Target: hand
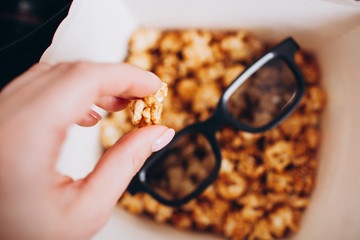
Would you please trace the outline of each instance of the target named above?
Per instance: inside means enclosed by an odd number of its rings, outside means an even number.
[[[55,165],[68,127],[75,122],[83,126],[91,126],[97,123],[101,117],[96,113],[88,110],[94,103],[108,111],[117,111],[123,109],[132,98],[143,97],[154,93],[160,86],[160,80],[153,74],[127,64],[101,64],[78,62],[76,63],[64,63],[53,66],[41,63],[36,65],[8,85],[0,94],[0,239],[89,239],[104,225],[117,201],[129,183],[151,152],[159,150],[170,141],[174,134],[173,130],[163,126],[152,126],[139,129],[124,136],[102,156],[93,172],[83,179],[75,181],[56,172]]]

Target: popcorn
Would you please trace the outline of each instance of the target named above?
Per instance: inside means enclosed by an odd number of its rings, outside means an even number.
[[[239,174],[235,172],[231,173],[233,174],[227,175],[220,175],[218,180],[217,180],[215,184],[215,188],[219,196],[227,200],[234,200],[240,197],[246,191],[247,187],[246,179]]]
[[[317,149],[320,144],[320,134],[319,130],[318,130],[314,128],[310,127],[306,129],[306,131],[302,134],[303,138],[305,138],[305,142],[306,142],[309,149]]]
[[[256,223],[253,230],[249,236],[249,240],[254,240],[259,239],[270,240],[274,239],[269,229],[269,223],[264,219],[263,219]]]
[[[299,66],[304,76],[306,84],[312,85],[313,84],[318,84],[319,80],[319,75],[318,66],[314,58],[308,53],[307,53],[300,51],[295,54],[295,61],[298,66]]]
[[[236,239],[246,239],[246,238],[251,232],[252,228],[252,224],[246,221],[242,216],[241,212],[239,211],[233,211],[228,214],[227,215],[225,219],[223,228],[224,234],[226,237]]]
[[[212,37],[211,33],[209,31],[193,30],[185,30],[181,32],[181,37],[184,43],[184,44],[191,45],[208,45]]]
[[[164,36],[161,41],[159,47],[161,52],[171,52],[176,53],[180,51],[183,46],[183,42],[179,39],[180,37],[180,33],[176,32],[170,32]]]
[[[205,84],[213,82],[215,82],[223,76],[225,71],[224,66],[222,63],[214,63],[212,65],[200,68],[196,73],[197,80],[198,79],[199,79],[201,84]]]
[[[143,69],[143,70],[147,70],[147,71],[151,70],[152,66],[152,57],[150,54],[142,53],[132,54],[127,60],[129,64],[130,63],[139,67]]]
[[[304,127],[305,123],[303,116],[301,114],[297,113],[293,114],[282,123],[280,127],[283,132],[285,135],[286,136],[293,139],[297,137],[301,132],[305,126]]]
[[[286,167],[292,162],[293,154],[294,150],[293,149],[293,144],[289,142],[282,140],[284,141],[279,141],[274,144],[269,146],[265,149],[264,158],[264,162],[271,168],[275,169],[279,172],[283,172]]]
[[[212,207],[209,203],[200,203],[194,210],[192,216],[197,227],[197,228],[201,229],[205,229],[211,225],[213,223],[214,219],[214,213],[211,211]]]
[[[211,201],[215,201],[217,198],[218,200],[218,198],[214,185],[209,185],[211,186],[207,187],[201,195],[201,198],[204,198]]]
[[[193,225],[193,218],[189,215],[185,213],[180,213],[172,215],[171,223],[176,227],[180,229],[185,229],[183,230],[191,229]]]
[[[287,228],[291,229],[293,231],[297,231],[298,229],[297,225],[295,222],[294,215],[292,209],[289,207],[283,207],[279,209],[278,209],[273,213],[269,216],[270,224],[270,231],[278,237],[282,237],[284,233]]]
[[[143,99],[134,100],[130,108],[130,111],[132,115],[132,120],[133,124],[141,127],[150,125],[155,124],[161,124],[162,120],[161,119],[161,115],[163,108],[161,103],[162,103],[164,99],[167,95],[167,86],[164,82],[156,93],[147,97]]]
[[[220,174],[231,174],[234,170],[234,163],[230,160],[226,158],[222,158],[220,170]]]
[[[253,193],[249,193],[247,194],[241,198],[240,197],[237,201],[238,204],[243,205],[246,207],[251,208],[263,208],[265,205],[266,198],[265,197],[260,195],[260,194]]]
[[[184,58],[184,62],[186,66],[190,69],[193,69],[198,68],[207,63],[210,63],[210,60],[214,58],[213,57],[212,52],[210,47],[204,44],[195,44],[193,45],[189,45],[185,47],[182,51]]]
[[[202,113],[207,112],[211,109],[215,109],[216,106],[220,98],[221,94],[221,92],[217,85],[213,83],[205,85],[200,85],[196,91],[194,97],[194,99],[192,103],[192,108],[195,113]]]
[[[251,208],[252,207],[244,207],[241,211],[241,213],[243,217],[246,221],[255,222],[264,215],[264,210]]]
[[[265,166],[262,165],[258,166],[257,162],[256,164],[256,159],[254,156],[247,154],[241,154],[240,152],[239,156],[238,171],[246,175],[247,177],[252,178],[258,178],[264,174],[266,169]]]
[[[305,107],[306,111],[310,111],[308,112],[321,110],[324,108],[325,102],[325,98],[326,100],[325,94],[323,90],[317,86],[313,86],[313,87],[307,89],[305,95],[306,103]]]
[[[267,175],[266,184],[267,188],[272,190],[278,193],[288,192],[292,192],[293,190],[293,185],[294,180],[292,176],[288,174],[280,174],[272,172],[269,172]]]
[[[166,206],[163,205],[159,203],[154,199],[148,195],[144,195],[143,197],[145,201],[143,202],[144,204],[144,209],[149,213],[154,215],[154,219],[158,222],[165,222],[171,218],[174,210],[173,208]]]
[[[198,87],[198,84],[196,80],[194,79],[189,78],[185,79],[181,79],[179,83],[177,84],[176,89],[177,92],[180,98],[185,102],[191,102],[193,99]]]
[[[156,46],[157,43],[162,32],[156,29],[145,28],[141,28],[134,32],[134,33],[132,38],[130,39],[129,46],[131,53],[143,53],[152,49]]]
[[[169,85],[173,84],[174,81],[176,76],[176,69],[172,67],[168,67],[164,65],[159,65],[161,66],[157,66],[155,70],[155,74],[165,83]]]
[[[145,196],[143,194],[139,194],[135,196],[132,196],[130,193],[126,192],[125,192],[122,197],[122,202],[121,200],[120,205],[128,210],[134,214],[138,214],[143,213],[144,209],[144,202],[138,200],[141,199]]]
[[[304,208],[308,206],[309,204],[309,199],[307,198],[294,196],[290,198],[290,203],[293,208]]]
[[[188,125],[192,122],[195,120],[193,120],[188,118],[188,116],[186,113],[174,111],[165,111],[163,115],[163,123],[168,126],[172,126],[172,128],[176,131],[177,131],[181,130],[184,126]]]
[[[221,129],[215,134],[222,152],[222,161],[218,179],[205,190],[200,196],[177,208],[162,205],[143,192],[134,196],[124,193],[119,202],[120,206],[135,214],[144,214],[161,223],[168,223],[180,229],[208,231],[236,240],[245,240],[286,238],[290,232],[298,231],[300,218],[310,201],[309,197],[314,187],[317,164],[316,152],[321,142],[321,134],[320,130],[321,114],[326,102],[326,95],[320,86],[318,65],[310,53],[298,52],[294,59],[303,73],[306,83],[306,93],[297,110],[278,127],[264,133],[250,133],[237,130],[229,126]],[[156,73],[168,87],[168,94],[161,93],[133,101],[130,111],[123,111],[111,114],[101,122],[101,141],[104,147],[108,148],[124,134],[135,128],[131,120],[139,126],[162,123],[178,131],[191,123],[203,120],[211,116],[224,89],[253,61],[264,53],[265,46],[261,41],[244,31],[163,30],[140,28],[129,41],[129,55],[126,61]],[[168,180],[165,184],[180,195],[190,191],[196,187],[191,179],[204,179],[214,164],[210,161],[203,162],[193,157],[197,149],[186,140],[181,143],[182,154],[188,161],[185,167],[178,164],[167,169]],[[279,100],[272,98],[272,94],[265,95],[254,86],[248,96],[258,98],[261,106],[270,110],[264,113],[253,113],[258,122],[264,121],[274,109],[270,109],[267,102]],[[266,86],[271,88],[277,83],[273,81],[278,73],[270,70],[258,74],[262,77],[272,75]],[[238,108],[245,108],[248,104],[242,99],[236,102]],[[161,194],[168,196],[163,190],[155,189]],[[203,146],[207,152],[209,146]]]

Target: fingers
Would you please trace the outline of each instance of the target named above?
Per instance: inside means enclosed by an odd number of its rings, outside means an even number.
[[[106,97],[101,97],[95,104],[99,107],[109,112],[116,112],[122,110],[127,107],[131,100],[110,96],[104,96]],[[94,110],[90,109],[84,116],[82,116],[80,120],[74,122],[80,126],[86,127],[90,127],[95,125],[101,120],[101,116],[96,112]]]
[[[54,67],[51,72],[51,77],[57,79],[44,91],[32,101],[34,107],[33,111],[39,113],[44,113],[42,119],[48,123],[56,124],[58,126],[64,127],[81,118],[86,114],[91,105],[101,98],[98,104],[111,110],[121,109],[126,102],[120,99],[129,99],[147,96],[155,92],[161,86],[161,82],[158,77],[151,73],[134,66],[127,64],[100,64],[84,62],[74,63],[60,64]],[[106,96],[113,96],[117,98],[102,98]],[[53,116],[60,116],[54,120]],[[52,118],[50,122],[48,118]]]
[[[83,192],[91,199],[98,199],[99,204],[97,207],[111,211],[111,209],[125,190],[133,177],[141,167],[149,155],[154,151],[158,151],[171,141],[175,133],[173,129],[169,129],[164,126],[151,126],[136,130],[124,136],[111,148],[104,154],[94,170],[84,181]]]
[[[122,110],[131,102],[129,101],[131,100],[122,98],[110,96],[106,96],[99,98],[95,104],[101,108],[105,110],[110,112],[114,112]]]

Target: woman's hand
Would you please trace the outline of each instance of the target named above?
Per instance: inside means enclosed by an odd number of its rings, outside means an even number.
[[[36,65],[8,85],[0,94],[0,239],[90,239],[106,222],[114,206],[128,184],[150,154],[164,147],[173,137],[174,131],[164,126],[152,126],[139,129],[124,136],[102,156],[94,170],[84,179],[75,181],[56,172],[55,165],[68,127],[74,122],[85,127],[95,125],[101,118],[97,113],[89,109],[93,103],[109,111],[119,111],[126,107],[130,99],[144,97],[153,93],[160,87],[161,81],[153,74],[127,64],[99,64],[87,62],[78,62],[74,63],[63,63],[53,66],[42,63]]]

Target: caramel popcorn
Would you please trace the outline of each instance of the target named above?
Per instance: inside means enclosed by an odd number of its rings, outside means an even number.
[[[236,240],[281,239],[298,230],[302,215],[310,201],[310,195],[314,187],[317,167],[317,150],[321,143],[321,113],[325,106],[326,96],[320,85],[319,69],[316,60],[311,54],[300,51],[295,55],[295,61],[304,75],[306,86],[305,95],[296,111],[277,127],[263,133],[250,133],[241,131],[229,126],[221,129],[215,134],[221,148],[222,159],[219,177],[200,196],[177,208],[162,205],[143,192],[134,196],[125,193],[118,202],[120,206],[137,215],[142,214],[149,216],[158,222],[171,224],[179,229],[209,231]],[[211,116],[222,93],[245,68],[264,53],[268,47],[261,41],[245,31],[168,30],[164,31],[142,28],[135,32],[129,43],[129,55],[126,61],[156,73],[168,87],[167,98],[165,87],[155,95],[133,101],[130,114],[125,111],[111,114],[101,122],[101,142],[106,149],[116,142],[119,137],[135,128],[133,124],[141,126],[162,123],[178,131],[191,123],[204,120]],[[168,181],[154,183],[154,189],[159,184],[164,184],[180,195],[195,188],[194,181],[204,179],[214,163],[207,160],[203,162],[196,158],[196,148],[186,139],[180,146],[182,156],[188,161],[185,165],[177,164],[167,168]],[[275,100],[265,95],[258,99],[260,106],[267,107],[268,102]],[[276,76],[276,72],[268,69],[258,74],[260,78],[268,76]],[[254,113],[254,118],[267,122],[268,113]],[[249,96],[256,98],[262,93],[253,87]],[[235,106],[242,108],[247,106],[246,101],[238,101]],[[275,83],[270,79],[265,86],[271,88]],[[206,151],[210,151],[209,146],[202,146]],[[198,145],[198,139],[191,140]],[[165,110],[161,118],[162,107]]]
[[[264,158],[265,165],[266,163],[270,169],[275,169],[279,172],[283,172],[286,167],[292,162],[293,152],[293,144],[290,142],[283,141],[279,141],[274,144],[269,146],[265,149]]]
[[[232,174],[220,175],[218,180],[217,182],[216,180],[215,187],[219,196],[224,199],[229,200],[233,200],[238,198],[245,192],[247,188],[247,184],[245,178],[241,175],[235,172],[230,173]]]
[[[298,227],[296,223],[294,218],[294,214],[291,208],[289,207],[283,207],[278,209],[273,213],[269,216],[270,224],[270,232],[272,232],[275,236],[279,237],[283,236],[284,233],[286,229],[290,229],[294,231],[298,231]]]
[[[149,96],[142,99],[134,100],[130,108],[130,111],[132,115],[132,124],[140,126],[146,126],[154,124],[161,124],[162,120],[161,115],[163,108],[162,102],[167,95],[167,86],[164,82],[159,90],[154,94]]]
[[[157,47],[158,41],[161,35],[161,31],[160,31],[156,29],[145,28],[141,28],[136,31],[135,32],[129,43],[129,49],[133,55],[139,53],[143,54],[147,51],[151,50]]]
[[[274,239],[269,229],[270,228],[269,223],[264,219],[262,219],[256,223],[253,230],[250,234],[249,236],[249,240],[262,239],[270,240]]]

